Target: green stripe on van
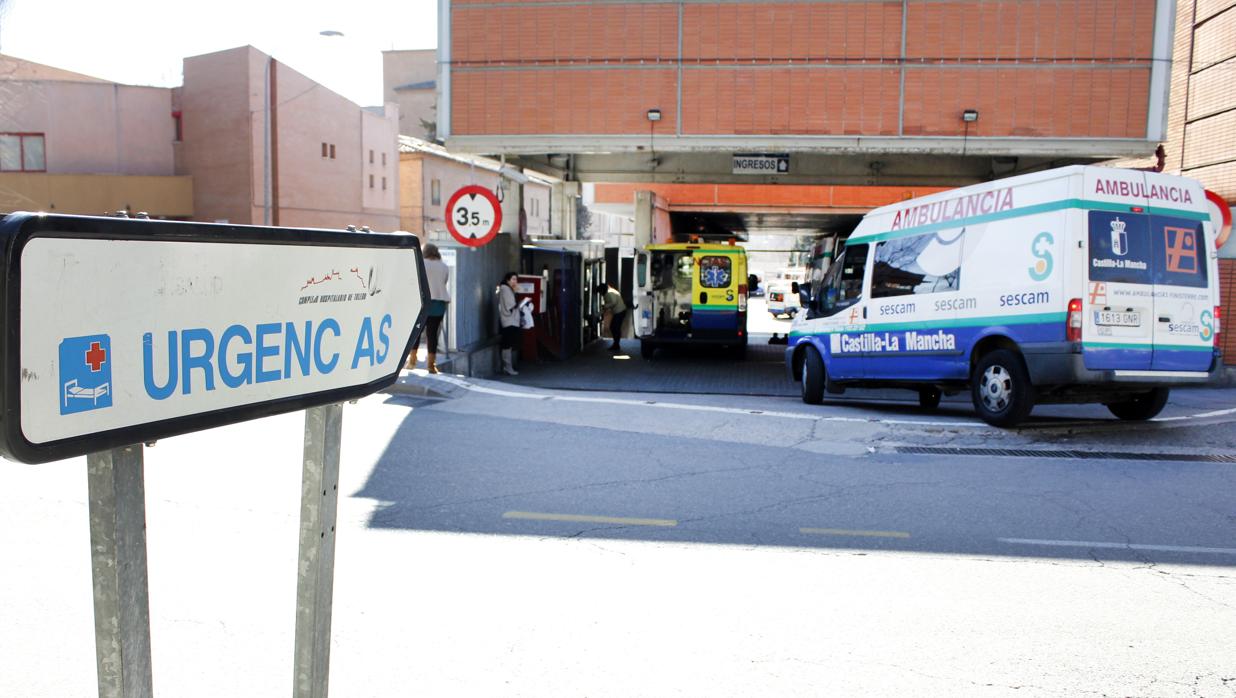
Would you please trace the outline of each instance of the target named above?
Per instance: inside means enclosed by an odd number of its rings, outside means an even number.
[[[1087,349],[1112,349],[1135,350],[1158,350],[1212,352],[1214,346],[1206,345],[1170,345],[1158,343],[1152,345],[1148,344],[1116,343],[1112,342],[1083,342],[1083,347]]]
[[[727,304],[709,304],[705,305],[699,304],[692,304],[692,310],[707,310],[730,311],[736,310],[737,302]]]
[[[994,213],[927,224],[898,230],[851,237],[846,243],[875,242],[911,236],[943,229],[1070,209],[1096,210],[1122,212],[1130,211],[1131,204],[1121,204],[1072,198],[1053,202],[1027,206]],[[1171,216],[1193,220],[1203,221],[1209,218],[1208,213],[1161,207],[1146,207],[1147,212],[1154,215]]]
[[[900,323],[868,324],[859,329],[849,330],[837,330],[833,332],[791,332],[790,336],[796,337],[849,332],[899,331],[904,330],[935,329],[1033,324],[1062,323],[1067,320],[1067,312],[1001,316],[992,316],[975,318],[930,320]]]

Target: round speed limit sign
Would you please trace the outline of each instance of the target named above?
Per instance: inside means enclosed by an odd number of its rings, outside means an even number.
[[[479,247],[488,243],[497,235],[501,222],[501,205],[492,191],[479,185],[469,185],[458,190],[450,197],[445,211],[448,230],[453,237],[464,245]]]

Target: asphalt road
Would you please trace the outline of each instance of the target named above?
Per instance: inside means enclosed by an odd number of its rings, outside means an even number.
[[[331,673],[332,695],[669,696],[831,695],[1232,695],[1236,690],[1231,648],[1236,646],[1236,413],[1232,391],[1179,391],[1161,421],[1136,426],[1115,422],[1086,407],[1061,407],[1021,431],[995,430],[977,421],[965,405],[930,415],[880,400],[809,407],[793,399],[552,391],[447,377],[433,383],[448,399],[426,399],[408,393],[431,380],[421,376],[397,395],[373,397],[346,408]],[[180,696],[285,695],[290,691],[301,420],[295,414],[163,441],[147,452],[148,532],[156,694]],[[92,696],[94,675],[84,460],[38,466],[0,462],[0,545],[15,573],[1,575],[0,696]],[[907,453],[912,448],[961,449],[929,455]]]

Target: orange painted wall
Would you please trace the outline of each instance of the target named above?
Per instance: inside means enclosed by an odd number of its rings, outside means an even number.
[[[864,211],[884,205],[945,190],[946,187],[838,186],[808,185],[681,184],[629,184],[608,183],[595,185],[595,201],[599,204],[633,204],[636,190],[651,190],[672,209],[713,208],[721,210],[769,207],[781,210],[812,210],[845,209],[849,211]]]
[[[901,0],[683,3],[680,55],[678,2],[646,2],[453,0],[451,12],[452,134],[457,136],[511,134],[647,134],[646,109],[661,108],[664,119],[654,127],[657,134],[676,133],[681,86],[682,135],[798,134],[805,135],[951,136],[965,132],[958,116],[963,109],[979,109],[981,117],[968,134],[981,137],[1146,137],[1155,0],[909,0],[905,16],[904,61],[902,57],[903,10]],[[904,119],[899,122],[904,71]]]

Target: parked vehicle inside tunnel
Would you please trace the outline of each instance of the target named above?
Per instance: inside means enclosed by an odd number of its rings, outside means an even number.
[[[1101,402],[1120,419],[1150,419],[1162,409],[1172,386],[1204,384],[1218,379],[1220,320],[1216,249],[1204,191],[1195,180],[1149,172],[1075,166],[967,187],[875,209],[863,220],[812,292],[806,312],[796,317],[786,352],[787,368],[808,403],[821,403],[825,392],[840,392],[850,386],[916,389],[923,408],[935,408],[943,395],[967,390],[981,419],[1004,428],[1023,422],[1037,402]]]
[[[636,333],[641,343],[641,353],[644,359],[652,359],[658,347],[673,344],[712,344],[729,348],[737,357],[745,355],[747,340],[746,326],[748,283],[746,252],[735,244],[699,243],[670,243],[651,246],[637,258],[636,281]]]

